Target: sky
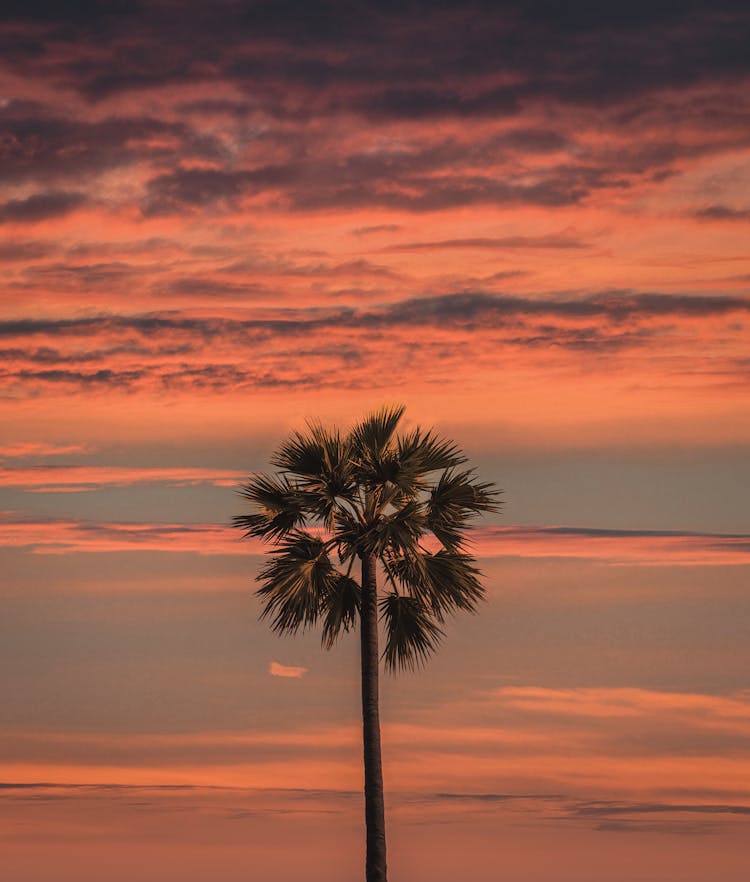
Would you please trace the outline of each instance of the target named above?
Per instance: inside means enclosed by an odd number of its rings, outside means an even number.
[[[384,769],[391,882],[707,882],[745,879],[750,812],[750,517],[746,504],[750,479],[750,11],[745,0],[629,2],[249,2],[7,2],[0,13],[0,625],[0,853],[12,882],[298,882],[344,882],[362,876],[363,816],[357,644],[351,637],[325,653],[315,633],[281,640],[259,621],[253,583],[264,551],[227,526],[244,507],[235,489],[248,474],[264,470],[277,443],[311,417],[345,427],[382,404],[405,403],[407,426],[432,426],[461,445],[483,478],[504,488],[503,512],[483,519],[472,536],[489,596],[477,614],[452,621],[441,650],[421,672],[381,681]]]

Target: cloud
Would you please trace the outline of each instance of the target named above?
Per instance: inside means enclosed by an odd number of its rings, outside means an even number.
[[[158,267],[133,264],[123,261],[110,261],[87,264],[60,262],[40,264],[28,268],[24,273],[24,278],[30,286],[45,289],[83,291],[93,289],[112,291],[124,286],[131,290],[136,278],[142,278],[146,272],[153,276],[159,273]]]
[[[699,210],[695,212],[694,216],[700,219],[715,220],[742,221],[746,221],[750,220],[750,209],[738,209],[732,208],[722,205],[711,205]]]
[[[229,337],[244,339],[251,333],[269,333],[280,336],[291,336],[327,330],[381,327],[386,328],[448,324],[463,325],[501,326],[508,318],[532,320],[543,317],[585,322],[602,321],[606,326],[583,326],[594,338],[609,324],[616,326],[629,319],[647,323],[654,319],[709,318],[750,312],[750,297],[720,295],[713,296],[606,291],[599,294],[574,298],[569,295],[526,297],[478,292],[466,292],[411,298],[369,307],[332,307],[309,310],[290,308],[268,308],[244,318],[166,313],[150,313],[138,315],[104,315],[81,318],[51,319],[20,318],[0,320],[0,338],[25,338],[43,335],[84,338],[104,333],[134,333],[149,339],[160,334],[176,335],[182,333],[204,340]]]
[[[732,816],[745,816],[750,814],[750,806],[738,804],[686,804],[677,802],[631,803],[610,801],[590,802],[571,803],[567,817],[573,820],[585,820],[600,819],[593,827],[598,832],[613,832],[695,836],[717,834]],[[717,822],[709,822],[705,816],[712,817]]]
[[[17,0],[10,0],[4,5],[1,18],[5,21],[31,21],[35,23],[44,23],[71,24],[78,28],[98,30],[107,22],[114,23],[118,20],[130,18],[138,8],[138,4],[131,4],[117,0],[90,0],[69,3],[67,9],[63,9],[57,4],[48,0],[34,0],[28,3]]]
[[[728,564],[743,565],[750,564],[750,534],[716,534],[667,531],[610,530],[597,528],[498,526],[479,528],[473,532],[473,553],[480,557],[518,556],[524,558],[549,558],[558,557],[597,560],[614,564],[641,564],[653,566],[707,566]]]
[[[87,199],[84,194],[75,192],[55,191],[50,191],[45,193],[34,194],[24,199],[9,200],[0,206],[0,223],[33,223],[48,219],[61,217],[69,214],[86,203]]]
[[[353,235],[360,236],[365,236],[380,233],[388,233],[397,232],[403,228],[397,224],[376,224],[374,225],[354,228],[352,231]]]
[[[294,150],[288,145],[264,144],[254,162],[183,166],[155,175],[147,183],[141,210],[149,217],[174,215],[184,211],[240,212],[269,203],[278,209],[299,210],[378,208],[415,212],[443,211],[470,205],[561,207],[578,204],[599,190],[627,190],[636,176],[674,164],[690,151],[678,148],[657,151],[653,145],[639,152],[629,143],[611,155],[598,145],[575,144],[572,139],[567,153],[559,149],[543,165],[530,158],[539,155],[540,142],[552,143],[550,132],[536,133],[536,146],[526,147],[534,132],[512,129],[469,139],[464,135],[451,135],[438,140],[426,133],[398,144],[362,151],[354,144],[329,143],[323,134],[299,138]],[[528,173],[518,174],[519,164],[529,164]],[[568,143],[568,136],[559,134],[556,141]],[[373,224],[377,229],[394,225]],[[730,142],[737,147],[737,137]]]
[[[608,530],[581,528],[505,526],[477,528],[471,532],[471,553],[481,559],[516,557],[532,560],[558,557],[587,559],[615,565],[686,566],[750,565],[750,535]],[[63,519],[36,519],[5,512],[0,519],[3,528],[0,545],[27,548],[36,553],[59,554],[75,552],[142,551],[187,552],[201,554],[264,554],[268,548],[258,541],[239,541],[239,534],[227,526],[216,524],[118,523]],[[22,470],[8,470],[5,486],[20,486],[22,478],[30,491],[65,492],[157,482],[180,486],[201,483],[229,486],[236,481],[231,472],[206,469],[148,469],[81,466]]]
[[[588,4],[576,5],[577,13],[559,17],[545,4],[442,4],[439,11],[418,3],[398,9],[380,4],[360,5],[356,16],[342,3],[283,4],[283,18],[270,13],[268,4],[243,6],[225,0],[209,11],[190,2],[179,24],[167,4],[158,2],[107,15],[73,16],[50,32],[48,16],[14,15],[17,50],[3,59],[8,72],[28,78],[28,57],[44,55],[45,63],[35,65],[33,80],[46,99],[6,100],[0,110],[3,169],[8,180],[74,180],[83,173],[96,176],[125,165],[137,167],[134,181],[148,181],[139,201],[148,218],[186,211],[231,210],[260,193],[296,209],[374,206],[421,212],[466,205],[575,206],[597,190],[630,187],[632,177],[653,169],[670,174],[680,157],[727,149],[727,132],[746,130],[738,104],[729,97],[750,73],[741,37],[749,15],[736,4],[690,3],[690,11],[603,15]],[[393,137],[356,137],[355,131],[395,126]],[[64,84],[86,100],[75,102],[66,91],[64,113],[53,95]],[[80,54],[92,27],[97,33],[97,52]],[[138,113],[142,90],[150,90],[152,115]],[[116,115],[105,112],[102,98],[118,100],[126,110]],[[666,136],[640,138],[644,118]],[[705,137],[675,139],[673,132],[702,128]],[[691,100],[677,100],[674,91],[692,89]],[[590,127],[607,132],[603,138],[586,138]],[[459,124],[468,120],[482,125],[469,133]],[[363,228],[400,226],[387,222],[360,224]],[[325,126],[308,126],[311,118],[330,122]],[[433,122],[446,121],[446,138]]]
[[[115,487],[124,487],[142,484],[161,484],[167,486],[191,486],[203,484],[227,487],[237,486],[243,475],[225,470],[201,468],[137,467],[125,467],[82,465],[38,465],[40,466],[6,468],[0,471],[0,486],[19,488],[32,492],[83,492]],[[80,452],[86,448],[73,446],[61,447],[42,445],[20,445],[9,448],[18,452],[10,454],[0,449],[0,456],[25,456],[71,452]]]
[[[672,813],[750,815],[750,806],[745,805],[658,803],[625,803],[607,802],[587,803],[576,805],[575,814],[580,817],[594,817],[599,816],[610,817],[618,815],[640,815]]]
[[[79,444],[62,444],[32,441],[9,443],[0,446],[0,457],[5,459],[41,457],[87,453],[91,452],[90,446]]]
[[[2,525],[1,546],[27,548],[36,553],[55,554],[139,551],[187,552],[201,554],[213,554],[262,553],[262,544],[245,541],[240,549],[239,534],[228,526],[213,524],[104,523],[71,519],[43,519],[25,518],[3,513],[0,519]]]
[[[505,706],[524,713],[582,719],[605,719],[624,723],[628,718],[641,719],[661,715],[674,719],[694,719],[697,726],[713,726],[730,730],[737,728],[742,731],[750,725],[750,694],[742,692],[725,695],[684,692],[674,692],[622,687],[580,688],[558,689],[540,686],[502,686],[492,693]]]
[[[201,208],[218,203],[224,203],[227,207],[242,194],[246,183],[252,180],[252,176],[247,173],[225,171],[217,169],[194,168],[182,169],[153,178],[148,184],[148,196],[143,208],[145,216],[155,216],[183,211],[186,207]]]
[[[674,821],[670,820],[653,822],[646,822],[629,819],[614,821],[605,821],[596,825],[595,830],[602,832],[620,832],[641,834],[646,833],[673,835],[681,835],[689,837],[701,835],[709,835],[717,832],[717,825],[707,824],[703,822]]]
[[[272,660],[267,668],[270,675],[275,677],[299,679],[303,677],[309,670],[308,668],[296,666],[287,666]]]
[[[445,803],[467,803],[484,812],[501,811],[510,803],[521,801],[530,803],[529,810],[541,815],[545,811],[553,810],[556,821],[593,821],[593,829],[599,832],[649,833],[669,835],[702,835],[718,833],[722,827],[718,824],[710,823],[702,816],[690,821],[685,815],[708,815],[725,822],[733,815],[744,816],[750,814],[750,806],[739,804],[687,804],[676,802],[653,802],[649,803],[606,801],[589,802],[564,794],[487,793],[440,793],[425,795],[425,799]],[[655,815],[664,815],[669,817],[647,820]]]
[[[687,403],[686,395],[711,396],[738,410],[731,433],[738,438],[744,430],[739,401],[750,375],[745,338],[750,299],[740,293],[692,294],[624,289],[582,294],[565,291],[533,292],[534,276],[508,276],[491,287],[518,286],[522,293],[491,292],[479,285],[463,290],[451,278],[438,285],[426,284],[423,296],[403,295],[414,283],[390,278],[377,263],[310,258],[262,261],[251,255],[246,269],[234,265],[231,273],[166,274],[145,296],[134,265],[132,279],[104,270],[67,275],[58,284],[74,296],[53,312],[28,313],[25,291],[10,316],[0,320],[0,394],[5,403],[86,397],[101,402],[108,394],[119,400],[212,397],[211,408],[222,409],[233,396],[321,390],[326,396],[388,389],[387,395],[432,394],[438,386],[466,401],[492,387],[517,417],[558,420],[566,409],[573,424],[604,394],[619,413],[608,412],[607,419],[644,417],[653,426],[656,407],[664,427],[672,420],[699,422],[695,407]],[[106,305],[98,285],[120,289],[118,308],[71,312],[78,295]],[[549,376],[560,386],[560,406],[550,410],[545,402]],[[707,433],[725,432],[726,425],[703,420]],[[146,304],[160,300],[160,312],[142,308]],[[39,298],[51,296],[40,278]],[[513,396],[530,396],[523,408]],[[590,412],[588,419],[599,421],[603,414]]]
[[[82,181],[116,168],[141,162],[175,159],[179,156],[217,159],[222,155],[220,145],[185,127],[182,123],[146,117],[124,115],[92,120],[79,113],[71,113],[67,118],[60,114],[60,109],[40,104],[9,101],[0,106],[0,149],[3,161],[0,171],[0,181],[16,184],[22,181],[74,181],[80,185]]]
[[[296,87],[326,104],[390,117],[512,113],[523,102],[550,96],[562,101],[595,103],[668,87],[677,81],[697,82],[743,74],[748,66],[741,39],[747,19],[746,8],[729,0],[715,4],[696,2],[684,7],[669,3],[630,3],[626,12],[578,1],[561,14],[552,3],[442,3],[439,10],[420,2],[397,9],[390,4],[369,3],[353,9],[340,2],[320,0],[316,3],[250,4],[219,3],[211,12],[191,2],[180,22],[176,22],[162,2],[105,15],[98,3],[90,19],[72,15],[58,37],[64,46],[95,30],[105,51],[74,62],[64,52],[54,59],[53,73],[65,72],[83,94],[98,99],[125,91],[206,81],[208,72],[245,87],[244,94],[253,96],[250,85]],[[39,17],[18,11],[13,19],[25,23],[30,37],[45,35],[44,21],[59,20],[59,13]]]
[[[54,39],[43,18],[16,17],[17,49],[3,59],[9,74],[28,78],[28,56],[43,55],[46,63],[34,65],[35,99],[6,100],[0,108],[0,140],[5,180],[68,187],[83,179],[101,208],[131,210],[137,204],[147,220],[224,214],[372,209],[421,213],[446,211],[464,206],[562,208],[591,201],[600,192],[618,193],[642,182],[679,174],[684,162],[748,145],[747,127],[734,92],[741,94],[750,70],[740,36],[748,14],[730,2],[722,9],[691,3],[690,14],[602,16],[592,10],[561,22],[549,9],[520,3],[502,7],[444,4],[428,16],[419,2],[397,10],[370,3],[359,7],[357,22],[341,3],[311,3],[280,20],[255,4],[250,8],[226,1],[212,13],[190,2],[179,25],[165,2],[142,5],[127,15],[96,16],[97,52],[80,54],[93,25],[76,17],[55,28]],[[388,218],[355,224],[365,229],[402,227]],[[149,115],[142,113],[141,91],[150,91]],[[128,167],[128,187],[112,172]],[[110,113],[105,98],[123,109]]]
[[[0,262],[9,263],[24,263],[46,257],[55,251],[56,247],[54,243],[39,241],[7,241],[0,244]]]
[[[525,236],[489,237],[442,240],[427,242],[410,242],[387,246],[381,249],[382,253],[393,252],[426,251],[452,249],[567,249],[585,248],[586,244],[574,236],[562,234],[552,234],[540,236]]]
[[[747,691],[719,695],[638,689],[598,688],[557,689],[523,685],[512,689],[462,692],[445,706],[432,702],[403,705],[383,727],[392,777],[400,782],[392,797],[407,815],[412,811],[422,819],[447,812],[453,817],[506,814],[604,830],[610,823],[625,826],[650,825],[650,832],[673,833],[672,825],[694,824],[702,830],[717,831],[749,817],[750,807],[745,781],[750,713]],[[29,791],[85,794],[97,786],[114,794],[136,786],[158,792],[178,784],[186,792],[231,792],[242,798],[355,800],[361,753],[361,733],[349,722],[343,725],[157,732],[15,731],[2,733],[4,791],[9,798],[22,799]],[[712,798],[685,799],[685,789],[712,789]],[[700,751],[681,749],[684,738],[692,745],[698,734],[705,738]],[[631,716],[605,714],[605,708],[626,706]],[[534,695],[535,706],[528,708],[519,698]],[[281,672],[306,670],[279,664]]]

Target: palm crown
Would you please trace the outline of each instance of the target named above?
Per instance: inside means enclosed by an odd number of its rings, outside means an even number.
[[[354,628],[361,609],[361,588],[351,574],[355,558],[379,561],[388,587],[379,600],[379,616],[385,632],[384,661],[388,669],[412,668],[425,661],[441,640],[444,617],[457,610],[473,610],[484,594],[474,559],[466,552],[466,532],[469,521],[482,512],[499,510],[499,491],[490,483],[478,482],[472,469],[461,469],[467,459],[455,444],[419,427],[403,434],[396,432],[405,408],[392,406],[370,415],[346,434],[309,422],[306,432],[296,432],[282,444],[271,460],[277,473],[253,475],[240,491],[253,505],[253,512],[234,517],[234,525],[244,531],[244,537],[260,537],[273,544],[270,559],[259,573],[257,593],[264,602],[263,614],[277,632],[294,632],[321,623],[323,645],[331,647],[341,633]]]

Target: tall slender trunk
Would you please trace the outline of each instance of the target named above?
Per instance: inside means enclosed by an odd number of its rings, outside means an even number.
[[[362,700],[366,837],[366,882],[387,882],[386,869],[386,847],[379,714],[379,688],[378,684],[379,666],[378,637],[377,578],[376,557],[370,553],[362,556],[361,639],[361,676]]]

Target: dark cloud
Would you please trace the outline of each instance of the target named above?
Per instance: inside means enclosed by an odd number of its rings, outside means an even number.
[[[244,118],[252,112],[252,105],[243,101],[217,98],[186,102],[180,105],[178,109],[184,114],[197,114],[203,116],[210,116],[215,115],[222,116],[226,115],[231,117]]]
[[[56,248],[53,242],[39,241],[27,241],[7,242],[0,243],[0,262],[9,263],[25,263],[46,257],[55,252]]]
[[[633,538],[689,536],[706,538],[725,539],[744,539],[748,537],[743,534],[716,534],[692,533],[683,531],[653,530],[632,530],[600,528],[562,527],[534,527],[532,531],[539,534],[554,535],[577,536],[608,538]]]
[[[32,223],[63,216],[71,213],[86,203],[87,199],[85,195],[77,192],[55,191],[50,191],[32,195],[24,199],[10,200],[0,205],[0,223]]]
[[[193,355],[196,351],[196,347],[188,344],[145,346],[131,343],[104,348],[96,348],[71,353],[49,346],[30,348],[10,348],[0,349],[0,361],[22,363],[29,363],[35,365],[57,365],[88,364],[105,361],[114,356],[161,358]]]
[[[0,383],[11,390],[66,389],[142,389],[200,391],[261,388],[320,388],[345,385],[349,388],[379,388],[419,370],[430,376],[437,364],[444,370],[456,360],[497,358],[502,350],[570,352],[592,357],[667,345],[676,322],[750,312],[750,302],[745,298],[687,296],[614,292],[577,300],[549,297],[542,299],[471,293],[409,299],[372,307],[268,308],[255,317],[249,309],[243,317],[186,316],[176,312],[55,319],[10,319],[0,322],[0,337],[8,342]],[[746,366],[736,359],[716,373],[716,382],[745,376]],[[375,371],[386,339],[390,347],[392,372]],[[437,341],[419,331],[429,328],[450,332],[452,337]],[[616,531],[580,531],[599,536],[657,535]],[[81,341],[97,341],[88,347],[82,358]],[[566,532],[561,528],[549,528],[549,533]],[[331,366],[347,368],[345,375]],[[491,343],[492,355],[482,342]]]
[[[99,258],[126,255],[144,255],[151,256],[155,252],[169,251],[182,252],[184,246],[174,240],[158,237],[149,237],[151,238],[133,241],[121,240],[115,242],[86,242],[74,245],[66,251],[67,256],[78,259],[95,257]]]
[[[209,7],[196,1],[181,4],[179,15],[171,3],[155,2],[139,6],[92,3],[90,16],[79,12],[90,4],[74,4],[69,15],[50,3],[37,3],[37,11],[15,2],[4,18],[26,25],[27,41],[43,38],[51,26],[58,41],[74,44],[93,29],[97,29],[103,51],[82,60],[63,52],[45,67],[46,75],[71,80],[88,98],[101,99],[118,91],[172,84],[229,79],[244,90],[251,106],[286,112],[296,105],[298,111],[361,112],[375,117],[404,118],[512,114],[527,103],[547,99],[600,106],[668,87],[745,76],[750,69],[746,48],[750,13],[747,4],[733,0],[613,4],[534,2],[466,2],[444,0],[439,4],[316,0],[312,2],[217,2]],[[290,96],[289,89],[311,100]]]
[[[490,165],[498,161],[497,155],[479,155],[480,151],[455,142],[450,142],[415,151],[402,150],[350,155],[336,159],[303,156],[287,162],[231,171],[201,168],[184,168],[162,174],[149,181],[143,211],[148,216],[183,213],[187,210],[214,208],[225,210],[239,207],[241,198],[251,198],[262,193],[274,193],[280,204],[299,210],[376,207],[418,212],[442,210],[480,204],[509,205],[529,204],[547,207],[556,207],[578,204],[594,190],[607,187],[626,188],[629,182],[601,166],[561,164],[539,172],[535,183],[519,183],[498,178],[496,173],[466,173],[459,170],[465,165]],[[447,175],[435,176],[435,170],[445,171],[454,163],[460,164]]]
[[[586,243],[571,235],[558,234],[539,236],[524,236],[490,237],[455,239],[424,242],[401,243],[383,248],[381,252],[400,252],[453,249],[528,249],[573,249],[586,247]]]
[[[609,817],[625,815],[639,815],[687,813],[692,814],[727,815],[750,815],[750,806],[746,805],[726,804],[691,804],[669,803],[631,803],[598,802],[594,803],[581,803],[575,807],[574,814],[578,817]]]
[[[518,801],[524,801],[557,804],[560,820],[593,821],[595,831],[605,832],[654,833],[660,834],[697,835],[711,834],[718,831],[722,822],[732,815],[746,816],[750,814],[750,806],[726,804],[634,803],[604,801],[595,803],[580,801],[563,794],[518,793],[444,793],[426,794],[421,797],[421,801],[468,802],[487,811]],[[697,815],[693,821],[686,816]]]
[[[49,186],[142,161],[150,178],[138,201],[145,217],[231,211],[260,206],[304,211],[375,208],[424,213],[474,205],[564,207],[579,205],[599,190],[628,188],[641,175],[656,181],[677,173],[679,162],[748,143],[750,107],[732,97],[750,71],[742,33],[750,31],[750,11],[730,2],[717,8],[702,4],[655,14],[650,8],[624,15],[595,12],[586,5],[580,15],[558,16],[545,6],[442,3],[429,9],[421,4],[313,2],[309,4],[186,4],[178,17],[170,3],[155,3],[128,10],[95,8],[90,19],[99,29],[96,53],[77,51],[87,24],[73,14],[64,26],[54,13],[24,16],[21,6],[9,17],[36,39],[49,40],[44,64],[35,65],[35,79],[78,91],[94,102],[127,91],[163,88],[159,102],[169,104],[168,86],[199,83],[216,91],[217,97],[184,101],[156,116],[101,117],[79,110],[66,117],[57,108],[15,99],[0,105],[0,180],[35,180]],[[464,119],[511,120],[507,131],[424,146],[414,139],[397,148],[357,151],[340,144],[332,129],[308,123],[339,116],[351,130],[351,114],[368,118],[374,127],[400,120]],[[581,115],[598,128],[604,122],[618,137],[588,146],[576,143],[576,118]],[[666,96],[664,87],[702,85],[690,101]],[[630,134],[645,125],[659,126],[664,134],[645,143]],[[679,138],[672,133],[699,127],[701,137]],[[536,156],[532,175],[523,162]],[[26,75],[26,64],[19,62],[15,73]],[[549,122],[539,124],[540,108]]]
[[[362,236],[386,232],[396,232],[400,230],[401,226],[397,224],[379,224],[363,227],[359,227],[352,230],[353,235]]]
[[[526,204],[553,208],[578,204],[588,196],[592,189],[608,185],[623,187],[628,185],[619,179],[610,181],[608,173],[603,170],[580,167],[565,167],[551,170],[540,183],[520,184],[498,179],[496,175],[468,174],[458,173],[437,179],[426,174],[396,175],[394,168],[368,178],[354,173],[351,183],[342,183],[342,176],[338,175],[326,186],[320,186],[326,179],[309,178],[313,186],[289,186],[286,195],[293,208],[304,210],[374,207],[419,212],[441,211],[475,205],[509,206]],[[381,182],[386,186],[374,186]]]
[[[750,220],[750,209],[736,209],[721,205],[711,205],[695,212],[694,216],[701,219],[716,220],[745,221]]]
[[[137,381],[144,379],[147,371],[141,370],[125,370],[103,369],[87,372],[64,369],[30,370],[25,369],[16,371],[0,371],[0,378],[6,382],[17,382],[28,385],[32,388],[37,384],[56,386],[74,387],[78,389],[113,388],[125,389],[134,386]]]
[[[89,264],[57,263],[36,265],[27,269],[24,273],[24,278],[35,285],[41,285],[47,288],[81,290],[96,288],[109,290],[144,274],[144,267],[122,261],[114,261]],[[150,267],[150,272],[156,272],[156,268]]]
[[[36,23],[58,23],[85,28],[91,27],[104,20],[133,16],[143,9],[143,4],[134,0],[67,0],[63,5],[55,0],[4,0],[0,17],[0,21],[24,21]]]
[[[366,115],[372,117],[420,119],[442,116],[474,117],[489,116],[515,116],[521,109],[519,90],[512,85],[488,90],[476,96],[467,97],[456,91],[450,91],[436,87],[408,88],[387,88],[379,93],[364,96],[355,103],[356,108]]]
[[[188,277],[171,281],[163,287],[157,287],[156,292],[161,295],[195,298],[228,298],[249,299],[269,294],[268,289],[254,283],[245,283],[239,284],[213,279],[205,279],[197,277]]]
[[[200,393],[231,390],[236,391],[257,389],[362,388],[362,378],[351,376],[344,380],[338,375],[312,365],[302,366],[298,361],[288,365],[282,357],[270,368],[253,368],[231,363],[209,363],[196,366],[195,361],[158,363],[148,367],[101,368],[94,370],[75,370],[68,367],[37,369],[0,370],[0,386],[13,389],[20,386],[30,398],[43,392],[62,393],[70,391],[86,393],[118,391],[131,392],[147,389],[163,392],[183,392]],[[343,362],[351,362],[345,351],[340,357]],[[371,387],[384,384],[369,382],[363,385]]]
[[[488,804],[497,803],[502,803],[517,800],[532,800],[555,801],[566,799],[564,795],[558,794],[542,794],[536,793],[522,794],[494,793],[490,792],[482,793],[440,792],[426,795],[425,799],[431,799],[450,802],[456,801],[465,802],[475,802]]]
[[[343,278],[348,279],[366,277],[394,280],[401,279],[400,275],[389,267],[373,263],[363,258],[337,263],[301,263],[287,259],[269,260],[259,256],[236,261],[232,264],[222,267],[220,271],[224,273],[237,273],[244,276],[248,274],[259,274],[282,277],[295,277],[316,279],[321,278]]]
[[[718,831],[717,825],[703,822],[695,822],[664,820],[656,822],[647,822],[631,820],[619,820],[617,821],[608,821],[597,824],[594,829],[600,832],[648,833],[674,835],[681,835],[691,837],[698,835],[710,835]]]
[[[105,333],[135,332],[146,337],[183,332],[208,340],[223,336],[261,331],[281,335],[292,335],[330,328],[359,328],[432,325],[496,325],[506,317],[555,317],[563,319],[604,319],[616,324],[628,319],[679,318],[700,318],[750,312],[750,299],[745,297],[686,295],[616,291],[577,299],[560,297],[532,298],[484,293],[460,293],[408,299],[370,309],[343,307],[311,310],[277,309],[271,317],[238,319],[214,317],[188,317],[175,313],[154,313],[132,316],[107,315],[64,319],[7,319],[0,322],[0,337],[10,338],[41,335],[87,336]]]
[[[213,160],[223,158],[222,148],[215,140],[180,123],[145,117],[114,117],[98,121],[61,117],[54,108],[32,102],[10,101],[0,107],[0,181],[54,180],[95,174],[141,160],[165,161],[190,156]]]
[[[186,207],[201,208],[217,203],[232,204],[242,193],[250,179],[247,172],[230,172],[213,169],[193,168],[195,169],[181,169],[157,176],[148,182],[148,196],[143,207],[144,215],[151,216],[182,212]]]
[[[115,793],[123,791],[162,791],[167,792],[231,790],[236,788],[225,788],[208,785],[174,784],[154,784],[146,785],[111,783],[73,783],[43,782],[0,782],[0,791],[7,793],[16,793],[21,796],[30,791],[53,791],[89,793]]]
[[[380,313],[368,313],[362,320],[373,323],[396,324],[456,322],[457,323],[492,322],[507,316],[552,316],[562,318],[604,318],[617,323],[629,318],[726,315],[735,312],[750,312],[750,300],[741,297],[672,295],[656,293],[636,293],[616,291],[579,299],[524,298],[484,293],[467,293],[409,299],[395,304]]]

